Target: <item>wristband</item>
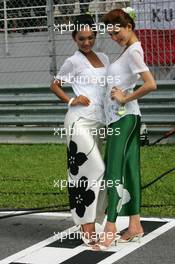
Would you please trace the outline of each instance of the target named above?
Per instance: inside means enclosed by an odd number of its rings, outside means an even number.
[[[68,107],[70,107],[72,103],[75,98],[71,98],[68,103]]]

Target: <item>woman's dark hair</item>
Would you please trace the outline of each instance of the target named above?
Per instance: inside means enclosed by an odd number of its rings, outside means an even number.
[[[136,29],[135,28],[135,23],[133,19],[131,18],[129,14],[125,12],[121,9],[115,9],[113,10],[112,10],[103,17],[103,21],[105,24],[106,25],[110,24],[112,25],[116,25],[117,23],[117,26],[122,27],[126,27],[128,24],[129,22],[132,26],[132,30]]]
[[[83,15],[80,15],[76,17],[76,20],[75,18],[73,25],[74,23],[74,30],[72,32],[72,36],[75,40],[75,37],[78,32],[78,31],[82,30],[80,29],[86,26],[90,26],[88,27],[93,28],[94,26],[94,29],[96,29],[94,20],[93,19],[91,15],[87,14]],[[96,37],[97,31],[93,30],[93,31]]]

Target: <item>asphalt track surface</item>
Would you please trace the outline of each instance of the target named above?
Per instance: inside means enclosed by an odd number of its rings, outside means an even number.
[[[44,214],[36,214],[24,216],[17,216],[10,218],[0,218],[0,263],[5,264],[15,263],[30,264],[56,264],[60,263],[69,264],[78,264],[83,262],[85,264],[108,264],[112,263],[123,264],[171,264],[175,264],[175,220],[166,218],[162,219],[156,218],[142,218],[142,222],[145,231],[145,235],[140,243],[136,242],[132,242],[122,245],[112,246],[108,251],[102,252],[95,252],[86,247],[79,238],[67,238],[60,242],[60,232],[70,234],[74,234],[77,232],[77,228],[73,222],[70,214],[55,214],[46,213]],[[128,223],[128,218],[119,218],[118,223],[119,229],[122,230],[126,228]],[[0,213],[0,217],[10,213]],[[101,230],[102,226],[97,226],[97,229]]]

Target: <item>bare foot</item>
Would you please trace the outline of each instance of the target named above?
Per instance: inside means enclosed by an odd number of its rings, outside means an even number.
[[[140,223],[138,224],[135,225],[135,224],[130,225],[128,229],[122,234],[121,239],[125,240],[129,240],[131,237],[141,234],[145,233],[144,232],[142,225]]]
[[[99,241],[100,242],[97,242],[93,247],[92,245],[93,250],[99,251],[100,250],[106,250],[111,246],[114,241],[116,246],[116,233],[108,232],[109,233],[104,233],[103,239],[102,236]]]
[[[94,239],[92,238],[96,236],[95,227],[95,223],[89,223],[81,225],[81,231],[83,236],[88,239]]]
[[[132,237],[137,235],[142,234],[144,233],[143,228],[140,222],[140,215],[132,215],[134,216],[130,216],[129,225],[129,226],[127,230],[127,231],[122,234],[121,239],[125,240],[129,240]]]
[[[92,249],[97,251],[102,250],[106,250],[111,246],[114,241],[116,241],[116,237],[117,231],[115,224],[116,223],[107,222],[104,229],[104,232],[100,234],[100,238],[98,242],[98,243],[95,244],[92,248]]]

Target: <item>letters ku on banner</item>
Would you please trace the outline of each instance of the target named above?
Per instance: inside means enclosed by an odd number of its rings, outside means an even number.
[[[131,0],[131,6],[136,10],[137,16],[136,28],[136,32],[142,44],[144,50],[145,56],[145,60],[148,65],[169,66],[175,64],[175,0],[167,0],[161,1],[163,0],[140,0],[142,1],[135,0]]]
[[[175,30],[175,1],[173,0],[140,0],[142,1],[135,0],[131,0],[131,5],[136,11],[137,16],[136,27],[138,29],[162,29],[160,30],[168,29]]]

